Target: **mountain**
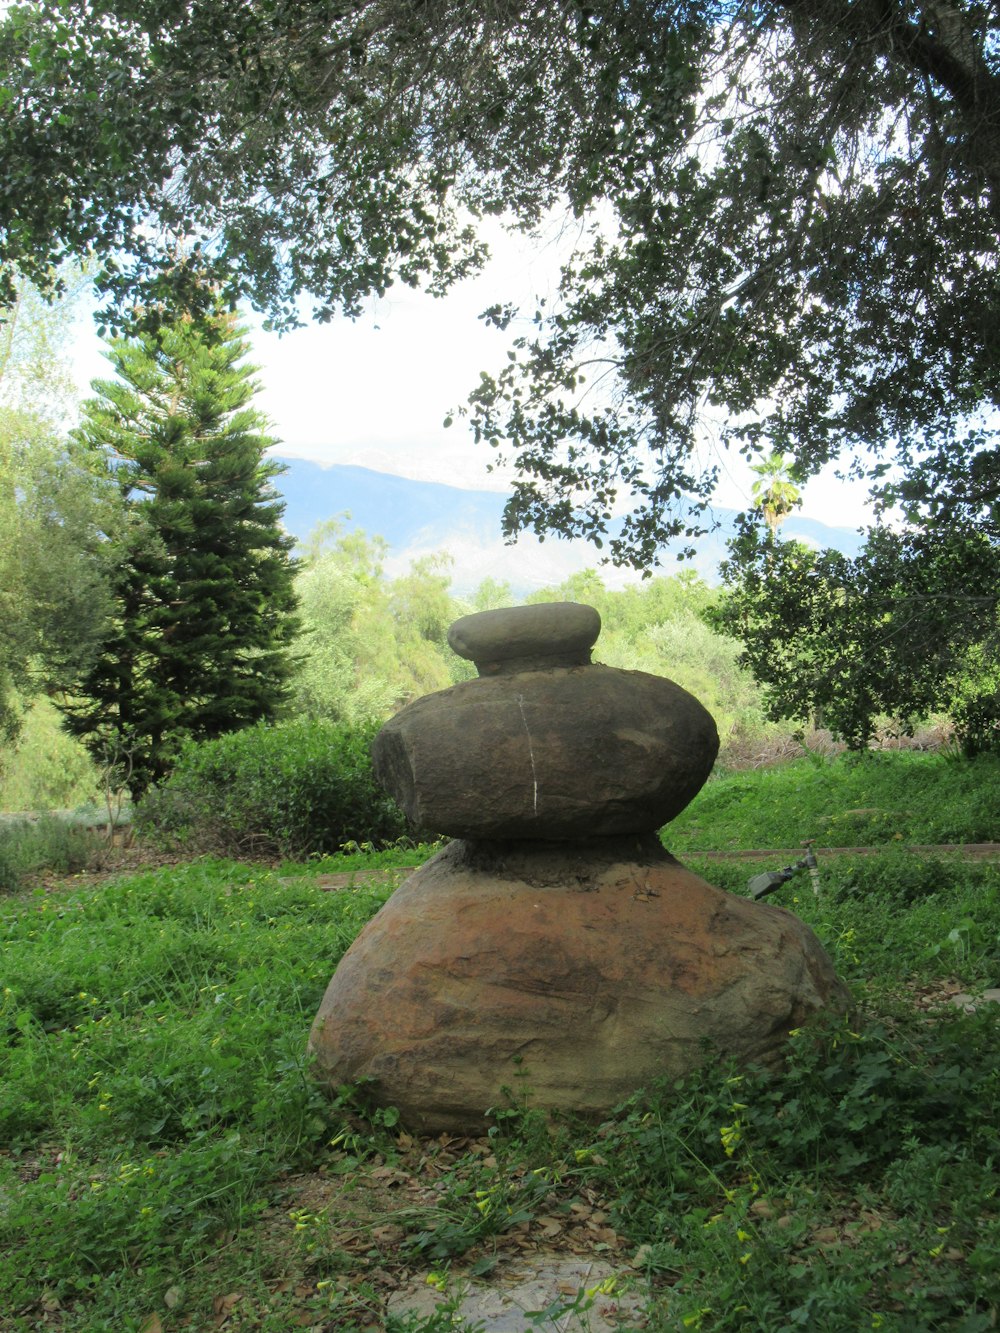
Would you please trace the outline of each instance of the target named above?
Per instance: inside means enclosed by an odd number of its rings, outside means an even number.
[[[286,469],[274,482],[285,501],[285,529],[302,542],[319,523],[337,517],[346,529],[383,537],[389,545],[388,572],[393,575],[403,572],[414,558],[443,551],[453,556],[453,586],[458,594],[469,592],[487,577],[510,582],[515,595],[559,583],[575,571],[597,567],[610,587],[639,578],[635,572],[599,566],[601,553],[585,542],[525,535],[509,546],[501,538],[501,518],[506,496],[502,492],[470,490],[435,482],[414,480],[353,465],[324,466],[307,460],[274,456]],[[848,555],[856,554],[862,541],[857,531],[791,515],[782,526],[782,535],[819,547],[833,547]],[[710,583],[717,580],[719,562],[726,557],[725,540],[732,533],[736,510],[715,509],[718,529],[699,540],[697,556],[690,565]],[[663,573],[674,569],[669,546],[663,556]]]

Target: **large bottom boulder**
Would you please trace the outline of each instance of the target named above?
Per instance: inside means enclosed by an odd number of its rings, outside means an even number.
[[[407,1126],[425,1132],[479,1132],[490,1109],[510,1105],[510,1094],[536,1108],[600,1115],[655,1078],[682,1075],[713,1056],[777,1065],[788,1033],[820,1009],[847,1010],[850,997],[813,932],[789,911],[717,890],[683,867],[652,838],[599,839],[584,845],[454,842],[410,877],[364,930],[341,961],[327,989],[309,1038],[319,1076],[333,1087],[362,1080],[376,1104],[396,1106]]]

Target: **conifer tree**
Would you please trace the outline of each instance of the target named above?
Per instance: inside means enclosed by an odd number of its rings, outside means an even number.
[[[76,436],[100,469],[115,482],[123,501],[112,533],[114,613],[95,663],[77,683],[75,696],[62,704],[67,725],[99,759],[127,756],[134,798],[166,774],[184,738],[210,738],[277,715],[286,696],[290,642],[297,628],[289,538],[279,524],[284,507],[271,482],[282,469],[264,456],[271,443],[265,418],[251,403],[257,388],[253,368],[242,362],[249,346],[234,317],[220,307],[207,316],[178,318],[152,333],[112,340],[107,354],[118,378],[96,382]]]

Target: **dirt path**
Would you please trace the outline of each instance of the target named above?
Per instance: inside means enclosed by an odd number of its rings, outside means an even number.
[[[323,891],[334,891],[352,887],[359,883],[391,883],[395,888],[418,867],[409,866],[323,874],[309,878]],[[803,848],[791,848],[715,851],[684,850],[679,859],[719,861],[768,861],[777,865],[801,858]],[[888,844],[893,848],[900,847],[916,855],[933,856],[957,856],[971,860],[1000,860],[1000,842],[933,845]],[[813,847],[818,858],[840,856],[875,855],[888,849],[886,845],[871,847]]]
[[[96,884],[130,874],[184,862],[177,855],[161,856],[146,853],[140,846],[126,849],[109,850],[102,868],[67,876],[44,872],[30,879],[27,886],[56,891]],[[924,856],[953,856],[968,860],[1000,860],[1000,842],[930,845],[892,844],[868,847],[813,847],[818,860],[839,856],[871,856],[893,848]],[[315,875],[282,876],[281,883],[308,881],[321,891],[339,891],[363,884],[387,884],[396,889],[418,866],[399,866],[356,870]],[[802,847],[794,848],[713,850],[681,849],[677,855],[681,861],[765,861],[777,866],[794,862],[802,856]]]

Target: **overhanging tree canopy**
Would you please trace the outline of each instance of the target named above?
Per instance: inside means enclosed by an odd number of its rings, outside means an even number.
[[[613,559],[648,565],[662,539],[695,531],[714,473],[701,445],[706,413],[722,414],[721,443],[786,452],[804,472],[856,448],[876,472],[890,459],[935,476],[939,451],[950,466],[996,444],[962,424],[1000,402],[1000,283],[995,262],[1000,218],[1000,44],[995,0],[782,0],[742,5],[723,0],[565,0],[474,5],[453,0],[184,0],[46,0],[12,6],[0,28],[0,254],[40,279],[56,257],[92,246],[109,259],[102,280],[115,297],[150,308],[164,284],[185,277],[160,242],[171,235],[199,239],[229,287],[287,325],[304,294],[321,320],[398,280],[442,288],[481,258],[470,218],[504,213],[529,226],[563,200],[582,222],[581,243],[564,271],[559,309],[541,308],[516,342],[508,369],[476,390],[471,410],[478,435],[508,444],[522,472],[507,524],[605,536],[613,492],[635,492],[636,509],[608,546]],[[489,317],[506,326],[512,314],[500,304]],[[948,480],[963,504],[962,468]]]

